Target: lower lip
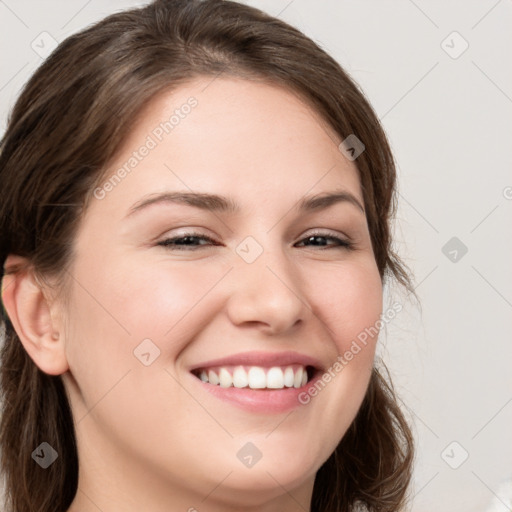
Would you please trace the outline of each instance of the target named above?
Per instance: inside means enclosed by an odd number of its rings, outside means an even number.
[[[304,406],[299,400],[299,396],[312,386],[321,376],[315,376],[301,388],[265,389],[238,388],[234,387],[224,388],[218,385],[213,385],[204,382],[193,375],[194,380],[205,390],[221,400],[248,411],[258,413],[281,413],[290,411],[299,406]]]

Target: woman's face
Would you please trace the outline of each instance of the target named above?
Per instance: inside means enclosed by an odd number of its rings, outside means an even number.
[[[215,510],[214,503],[260,504],[281,499],[281,511],[309,505],[315,473],[333,451],[355,417],[370,379],[376,339],[368,336],[363,344],[357,336],[376,323],[383,307],[381,282],[371,245],[357,167],[337,149],[340,141],[310,108],[285,89],[245,80],[207,77],[155,98],[141,114],[82,218],[71,266],[71,297],[65,308],[65,347],[69,370],[63,377],[73,407],[81,468],[77,500],[94,495],[96,506],[142,503],[147,510],[161,510],[148,505],[172,501],[180,509]],[[336,192],[338,201],[311,201]]]

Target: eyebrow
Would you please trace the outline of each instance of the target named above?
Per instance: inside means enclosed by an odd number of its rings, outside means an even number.
[[[240,212],[240,207],[233,199],[223,196],[215,194],[195,192],[162,192],[164,193],[153,194],[140,200],[131,207],[126,217],[144,209],[151,205],[158,203],[165,203],[184,204],[207,211],[229,214],[234,214]],[[342,190],[331,193],[303,197],[298,203],[295,209],[302,212],[311,212],[325,209],[335,204],[344,202],[355,205],[364,215],[365,211],[360,201],[351,193],[345,190]]]

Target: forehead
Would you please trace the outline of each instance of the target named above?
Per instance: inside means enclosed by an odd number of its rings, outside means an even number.
[[[341,139],[317,112],[290,90],[276,85],[237,78],[200,77],[172,91],[162,92],[151,100],[138,116],[125,141],[106,173],[106,180],[124,168],[123,179],[108,196],[128,197],[135,200],[145,193],[156,193],[168,190],[189,190],[219,193],[235,197],[239,203],[254,202],[267,204],[282,203],[287,197],[297,199],[304,195],[345,188],[362,200],[358,172],[354,163],[346,159],[337,147]]]

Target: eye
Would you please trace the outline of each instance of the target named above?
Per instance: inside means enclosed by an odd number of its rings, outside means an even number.
[[[212,238],[202,234],[194,232],[185,233],[178,237],[169,238],[161,241],[156,245],[162,246],[171,250],[194,250],[200,247],[215,245],[221,245]],[[310,235],[299,242],[299,244],[306,242],[320,248],[324,246],[323,250],[331,248],[344,248],[348,249],[352,248],[352,242],[337,236],[331,233],[323,232],[318,232]],[[328,245],[322,241],[333,241],[335,244]],[[198,241],[207,242],[204,244],[197,244]]]
[[[341,238],[331,233],[325,232],[316,232],[303,239],[300,243],[304,241],[315,244],[320,243],[319,247],[324,247],[323,250],[331,248],[344,248],[348,249],[352,248],[353,243],[346,239]],[[324,240],[328,240],[336,242],[334,245],[328,246],[324,243],[321,242]]]
[[[172,250],[193,250],[201,245],[197,245],[193,242],[199,240],[205,241],[210,243],[205,245],[220,245],[211,238],[205,235],[200,234],[198,233],[193,232],[189,233],[185,233],[178,237],[175,237],[162,240],[156,245],[162,246],[168,248]]]

